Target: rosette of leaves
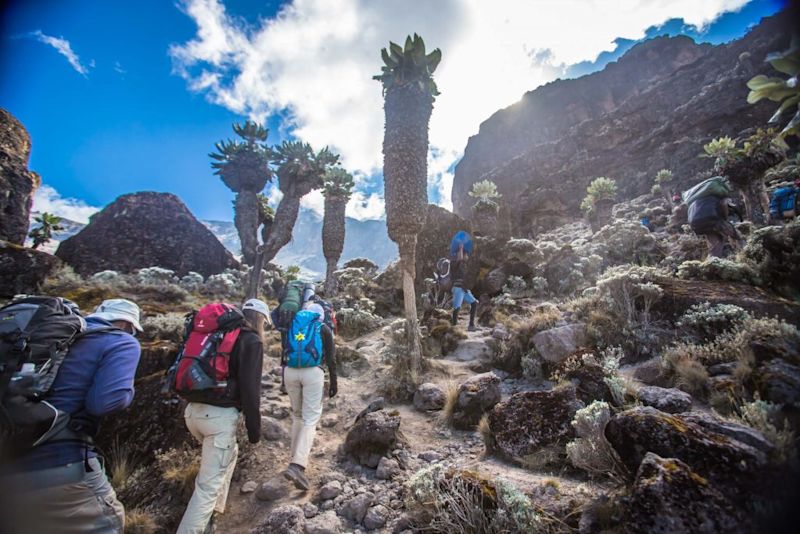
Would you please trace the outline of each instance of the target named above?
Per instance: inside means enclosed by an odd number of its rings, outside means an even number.
[[[736,152],[736,147],[735,142],[730,136],[725,136],[716,138],[703,146],[703,153],[700,157],[714,158],[714,170],[719,173],[730,158],[734,156]]]
[[[385,195],[388,233],[391,239],[398,244],[403,281],[408,347],[408,369],[411,380],[415,382],[421,371],[421,346],[416,307],[416,297],[414,285],[415,267],[415,250],[418,233],[424,228],[427,205],[427,174],[428,126],[435,98],[439,93],[432,76],[441,59],[441,52],[438,48],[427,54],[423,40],[418,34],[407,37],[404,47],[392,42],[380,52],[384,63],[380,74],[372,78],[381,82],[384,96],[385,130],[383,143]]]
[[[671,182],[674,176],[671,170],[665,169],[660,169],[656,174],[655,179],[655,183],[659,184]]]
[[[772,101],[781,103],[769,121],[771,123],[778,123],[786,112],[791,113],[794,109],[794,114],[780,132],[780,136],[797,135],[800,131],[800,84],[798,80],[800,73],[800,39],[796,34],[791,42],[791,46],[786,50],[769,54],[766,58],[766,62],[770,63],[774,69],[789,77],[785,78],[775,76],[757,75],[747,82],[747,86],[750,90],[747,99],[748,103],[753,104],[765,98]]]
[[[54,232],[63,231],[64,227],[60,225],[61,218],[50,213],[44,212],[33,219],[39,225],[31,231],[29,236],[33,241],[32,247],[34,250],[51,240]]]
[[[343,250],[345,235],[345,222],[346,206],[351,194],[354,183],[353,176],[341,167],[335,167],[328,170],[324,179],[323,193],[325,198],[324,205],[324,215],[322,229],[323,252],[326,262],[325,297],[330,298],[335,295],[337,288],[337,281],[334,273]]]
[[[235,134],[242,139],[221,141],[215,144],[216,152],[208,155],[213,161],[211,165],[215,174],[219,175],[224,184],[237,194],[234,203],[234,221],[240,240],[244,262],[252,266],[258,244],[257,234],[259,223],[259,211],[257,195],[273,177],[269,165],[272,150],[265,144],[268,134],[267,129],[253,121],[247,121],[242,125],[236,123],[232,125]]]
[[[612,201],[616,199],[617,187],[615,180],[605,177],[598,177],[591,182],[587,188],[587,195],[583,200],[580,207],[585,213],[591,213],[599,202],[604,201]]]
[[[498,203],[494,200],[503,197],[497,190],[496,184],[492,181],[488,179],[474,183],[468,194],[470,196],[477,199],[477,200],[473,207],[477,210],[485,209],[489,209],[496,212],[499,208]]]

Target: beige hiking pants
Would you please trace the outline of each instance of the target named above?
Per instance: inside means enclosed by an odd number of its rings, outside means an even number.
[[[202,443],[202,452],[200,468],[196,479],[194,492],[177,530],[178,534],[202,534],[206,527],[214,511],[224,513],[231,479],[238,455],[238,446],[236,440],[236,434],[239,412],[237,408],[224,408],[201,403],[188,403],[184,415],[187,427],[193,436]]]
[[[324,384],[324,372],[321,367],[305,368],[294,368],[286,367],[285,372],[285,384],[291,403],[293,421],[291,435],[292,439],[290,452],[291,456],[291,462],[306,468],[316,432],[316,426],[320,419],[322,411],[322,403]]]

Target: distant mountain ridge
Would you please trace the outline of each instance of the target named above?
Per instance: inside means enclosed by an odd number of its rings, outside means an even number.
[[[284,267],[295,265],[299,266],[304,276],[316,278],[325,275],[325,259],[322,253],[321,227],[322,222],[313,211],[302,209],[294,229],[292,241],[281,250],[273,262]],[[346,222],[346,233],[344,250],[339,264],[358,257],[364,257],[370,259],[383,268],[397,257],[397,247],[388,237],[385,221],[379,220],[360,221],[347,217]],[[210,230],[231,253],[238,257],[240,253],[240,243],[234,223],[230,221],[200,220]],[[54,253],[60,242],[79,232],[86,224],[62,218],[61,224],[65,229],[56,233],[52,241],[42,246],[41,250]],[[32,218],[40,213],[36,212],[32,214],[30,228],[37,226]]]

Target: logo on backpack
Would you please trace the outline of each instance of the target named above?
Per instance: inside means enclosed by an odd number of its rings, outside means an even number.
[[[62,412],[46,401],[57,374],[71,347],[80,337],[93,333],[118,330],[111,326],[87,330],[87,325],[74,303],[58,297],[26,297],[0,308],[0,416],[0,452],[4,456],[18,454],[43,443],[65,429],[69,422],[69,414]]]
[[[318,313],[307,310],[300,310],[295,316],[288,333],[284,359],[288,367],[299,368],[317,367],[322,365],[323,351],[321,329],[323,324],[322,319]]]
[[[168,372],[168,380],[175,392],[190,401],[201,402],[225,399],[230,391],[228,385],[230,357],[241,330],[244,319],[242,312],[234,306],[223,303],[209,303],[195,313],[186,316],[184,343],[176,361]]]

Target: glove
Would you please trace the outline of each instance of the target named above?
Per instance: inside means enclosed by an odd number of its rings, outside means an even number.
[[[329,391],[329,398],[331,398],[335,397],[338,391],[337,377],[336,376],[332,376],[330,380]]]

